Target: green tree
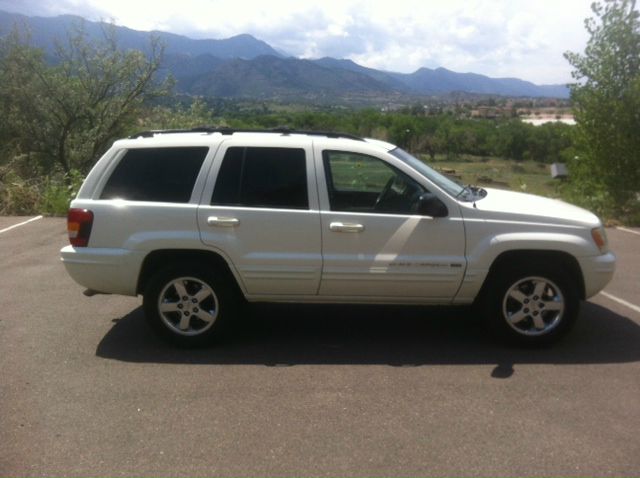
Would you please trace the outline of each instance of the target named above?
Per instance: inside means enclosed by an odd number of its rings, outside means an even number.
[[[523,160],[525,151],[527,150],[530,130],[535,127],[525,124],[518,120],[510,120],[501,122],[496,125],[496,135],[494,141],[494,150],[496,155],[506,158],[517,160]]]
[[[147,53],[123,50],[118,46],[114,28],[106,28],[102,42],[91,42],[82,29],[69,35],[65,44],[57,44],[55,57],[51,63],[47,62],[42,51],[31,47],[16,30],[0,41],[0,104],[4,123],[0,126],[1,135],[14,138],[14,154],[28,155],[31,161],[37,161],[43,174],[60,170],[67,174],[76,169],[85,172],[114,139],[129,131],[140,115],[141,108],[145,99],[166,93],[171,80],[155,81],[162,55],[162,47],[152,39]]]
[[[585,26],[590,36],[584,54],[570,52],[564,53],[566,58],[574,68],[573,77],[577,82],[571,86],[571,93],[577,125],[576,134],[578,153],[570,165],[578,198],[584,197],[602,212],[623,213],[626,207],[633,203],[640,183],[640,19],[635,0],[608,0],[592,4],[592,10],[596,17],[585,20]]]
[[[217,122],[213,115],[213,111],[201,97],[195,97],[188,107],[179,104],[172,107],[158,106],[149,109],[141,120],[139,128],[152,130],[159,129],[185,129],[203,126],[217,126]]]

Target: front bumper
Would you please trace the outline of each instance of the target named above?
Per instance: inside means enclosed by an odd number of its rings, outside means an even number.
[[[583,257],[578,259],[583,275],[585,287],[585,298],[589,298],[595,295],[603,289],[611,280],[615,272],[616,260],[615,253],[609,252],[603,255],[588,257]]]

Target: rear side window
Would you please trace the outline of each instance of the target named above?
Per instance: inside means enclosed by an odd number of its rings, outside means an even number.
[[[297,209],[308,209],[308,198],[305,150],[296,148],[238,147],[232,147],[227,150],[219,172],[211,203],[213,205],[219,205]]]
[[[171,148],[149,148],[128,150],[122,158],[113,172],[102,192],[101,199],[123,199],[137,201],[167,202],[186,203],[190,200],[195,181],[208,151],[208,147],[173,147]]]

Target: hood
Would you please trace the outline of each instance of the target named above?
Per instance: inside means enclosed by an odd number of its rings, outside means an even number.
[[[475,205],[479,216],[488,219],[501,219],[559,224],[568,224],[589,227],[598,227],[601,223],[597,216],[584,209],[556,199],[552,199],[534,195],[490,188],[485,188],[488,193],[485,197],[476,201]],[[473,203],[468,203],[471,208]]]

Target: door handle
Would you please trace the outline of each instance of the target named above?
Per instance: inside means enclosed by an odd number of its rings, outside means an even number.
[[[358,233],[364,230],[364,225],[355,223],[332,222],[330,225],[330,230],[336,232]]]
[[[209,216],[207,219],[207,223],[209,226],[232,227],[238,226],[240,222],[239,219],[233,217],[213,216]]]

